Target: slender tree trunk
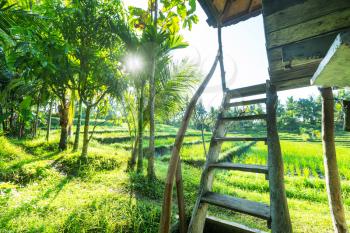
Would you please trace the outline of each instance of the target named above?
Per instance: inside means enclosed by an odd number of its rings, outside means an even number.
[[[89,124],[90,118],[91,106],[88,105],[86,106],[85,117],[84,131],[83,138],[83,145],[82,149],[81,158],[84,162],[87,162],[88,151],[89,137]]]
[[[342,199],[341,194],[341,187],[340,180],[337,163],[334,136],[334,100],[332,90],[331,88],[321,88],[320,90],[322,98],[322,128],[323,148],[324,158],[325,176],[328,196],[331,215],[333,223],[334,233],[344,233],[348,232],[345,217]]]
[[[49,138],[51,129],[51,125],[52,109],[53,102],[51,99],[49,106],[48,118],[47,123],[46,139],[48,142],[49,140]]]
[[[14,127],[14,110],[12,106],[10,110],[10,114],[9,123],[10,129],[13,133]]]
[[[5,119],[3,116],[2,122],[2,126],[3,134],[6,130],[5,129]],[[4,115],[3,110],[3,108],[0,104],[0,115],[4,116],[2,115]]]
[[[138,122],[138,155],[137,168],[137,172],[140,173],[143,171],[143,114],[144,96],[144,82],[141,87],[139,102]]]
[[[62,150],[66,150],[67,148],[68,127],[68,108],[66,103],[64,103],[59,106],[60,122],[61,132],[60,136],[59,149]]]
[[[129,169],[133,170],[136,164],[138,152],[138,147],[137,149],[139,140],[138,134],[135,138],[135,139],[132,151],[132,155],[129,161],[128,166]]]
[[[18,137],[21,138],[24,136],[24,123],[21,119],[18,124],[19,126],[19,133]]]
[[[75,135],[74,145],[73,146],[73,150],[74,152],[78,150],[79,145],[80,133],[81,122],[82,108],[82,99],[80,99],[79,102],[78,110],[77,123]]]
[[[155,81],[157,57],[156,58],[157,53],[157,49],[155,40],[154,39],[153,50],[154,50],[152,56],[152,71],[150,79],[150,94],[149,92],[150,98],[150,130],[149,147],[148,164],[147,173],[148,177],[150,180],[154,180],[156,176],[155,175],[154,163],[155,151],[155,115],[154,117],[155,111]],[[155,30],[157,30],[158,12],[158,0],[154,0],[154,24]]]
[[[35,137],[37,136],[37,131],[39,118],[38,114],[39,116],[40,101],[40,95],[39,95],[37,104],[36,113],[35,119],[33,127],[33,132],[32,136]]]

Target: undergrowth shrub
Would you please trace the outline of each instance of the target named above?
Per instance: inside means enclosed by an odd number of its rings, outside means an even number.
[[[79,153],[71,154],[64,155],[54,162],[54,166],[57,170],[61,171],[61,172],[71,176],[85,176],[98,171],[104,171],[113,170],[117,168],[121,165],[123,161],[119,159],[117,155],[102,155],[89,153],[88,162],[81,162]]]
[[[133,193],[134,192],[145,197],[156,200],[160,199],[162,197],[164,190],[164,184],[159,180],[158,179],[154,180],[150,180],[146,177],[141,174],[139,174],[131,172],[129,175],[130,175],[130,181],[128,185],[129,190]]]
[[[32,181],[36,180],[40,180],[44,178],[49,176],[53,171],[50,168],[49,163],[48,165],[46,161],[37,161],[18,166],[11,167],[5,170],[0,172],[0,178],[5,181],[9,181],[22,184],[24,185]]]

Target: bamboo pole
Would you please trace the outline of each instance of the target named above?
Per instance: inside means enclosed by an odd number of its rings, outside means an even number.
[[[324,157],[325,177],[330,210],[333,223],[334,233],[348,233],[345,217],[342,199],[341,194],[341,187],[340,180],[337,163],[334,136],[334,100],[332,90],[331,88],[320,88],[322,99],[322,129],[323,151]]]
[[[159,233],[168,233],[170,228],[171,210],[172,196],[172,192],[175,175],[181,184],[182,184],[180,177],[181,172],[181,168],[178,164],[180,160],[179,154],[182,146],[183,141],[191,116],[198,101],[203,92],[211,78],[212,77],[218,62],[219,56],[219,51],[208,74],[205,78],[202,83],[197,90],[191,100],[187,108],[183,118],[181,126],[178,131],[172,152],[171,158],[170,158],[168,170],[165,185],[164,197],[162,207],[162,212],[161,216],[160,223]],[[178,191],[178,199],[181,200],[177,201],[182,203],[180,206],[184,203],[183,196],[183,192],[180,188]],[[185,218],[184,216],[180,216],[180,220]]]

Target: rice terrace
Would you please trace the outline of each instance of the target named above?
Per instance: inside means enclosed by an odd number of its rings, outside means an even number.
[[[0,0],[0,233],[34,232],[207,233],[348,233],[350,224],[350,2],[346,0],[128,0]]]

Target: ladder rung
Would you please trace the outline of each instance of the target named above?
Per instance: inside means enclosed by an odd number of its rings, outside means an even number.
[[[268,174],[268,168],[269,167],[260,165],[242,164],[238,164],[227,162],[223,162],[219,163],[214,163],[209,165],[208,168],[211,169],[220,169],[233,170],[249,172],[256,173]]]
[[[249,137],[218,137],[214,138],[214,140],[219,141],[265,141],[266,143],[267,139],[266,137],[255,137],[257,138]]]
[[[250,100],[237,102],[229,103],[225,104],[225,108],[236,107],[250,105],[266,103],[267,98],[264,98],[260,99]]]
[[[225,220],[212,216],[208,216],[206,217],[205,228],[205,232],[212,232],[225,233],[230,232],[249,233],[268,233],[257,229],[254,229],[238,223]]]
[[[267,118],[267,114],[259,114],[257,115],[240,116],[236,117],[221,117],[221,120],[228,121],[235,121],[252,120],[266,120]]]
[[[255,95],[266,94],[266,84],[264,83],[265,84],[260,84],[246,87],[230,90],[228,90],[227,94],[229,99],[235,98],[246,97]]]
[[[206,192],[201,198],[201,202],[207,203],[210,204],[235,211],[267,220],[270,220],[271,217],[270,212],[270,208],[267,204],[255,202],[239,198],[233,197],[212,192]]]

